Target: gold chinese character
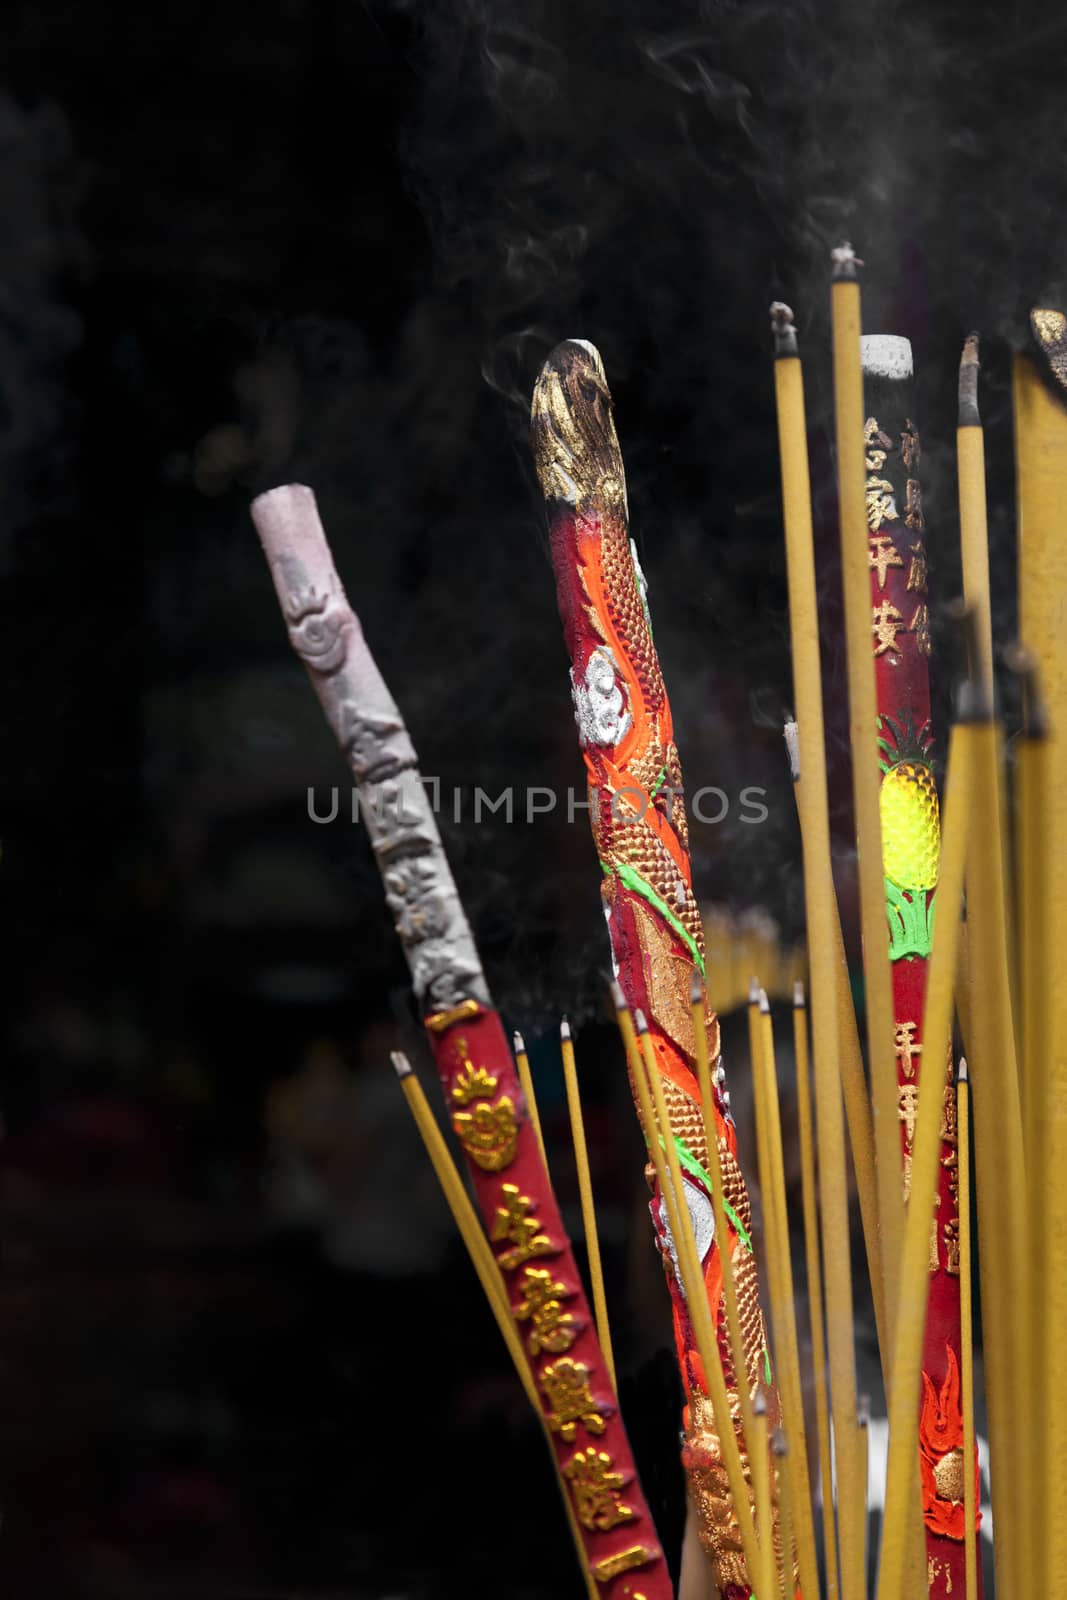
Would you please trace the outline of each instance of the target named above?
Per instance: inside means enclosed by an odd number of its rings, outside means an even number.
[[[888,567],[903,567],[904,564],[889,535],[879,534],[869,538],[869,567],[877,573],[879,590],[884,590]]]
[[[498,1259],[502,1269],[511,1270],[538,1256],[558,1253],[558,1248],[547,1235],[541,1232],[541,1224],[536,1215],[531,1215],[533,1203],[529,1196],[522,1195],[516,1185],[504,1183],[501,1189],[501,1203],[497,1208],[490,1235],[493,1243],[508,1241],[512,1248],[501,1252]]]
[[[545,1366],[539,1382],[551,1409],[546,1419],[549,1428],[569,1443],[574,1440],[577,1424],[581,1423],[591,1435],[603,1434],[606,1425],[603,1412],[589,1391],[589,1368],[583,1363],[566,1356]]]
[[[929,624],[928,607],[924,604],[920,604],[916,609],[908,627],[916,634],[917,647],[921,654],[928,657],[931,653],[931,638]]]
[[[905,1153],[903,1163],[903,1197],[906,1204],[910,1198],[913,1167],[913,1159],[911,1153]]]
[[[887,479],[871,476],[867,478],[866,491],[866,509],[868,524],[871,531],[876,531],[887,521],[898,520],[899,514],[895,502],[893,484]]]
[[[921,459],[921,446],[918,432],[913,421],[909,417],[906,421],[905,429],[901,435],[901,453],[904,465],[907,471],[918,465]]]
[[[461,1064],[452,1088],[452,1099],[461,1106],[465,1106],[480,1096],[484,1097],[491,1096],[497,1088],[498,1079],[481,1066],[475,1068],[470,1058],[466,1039],[461,1038],[456,1042]]]
[[[921,531],[924,527],[921,485],[917,479],[909,478],[906,484],[905,526],[909,529],[915,531]]]
[[[915,1124],[917,1117],[917,1104],[918,1084],[910,1083],[899,1087],[898,1117],[905,1127],[905,1149],[909,1154],[913,1148]]]
[[[894,448],[892,439],[881,430],[875,418],[868,418],[864,427],[864,439],[867,450],[865,464],[867,472],[881,470],[888,455]]]
[[[896,635],[905,628],[902,614],[894,607],[886,602],[872,608],[872,630],[875,640],[874,654],[877,656],[897,648]]]
[[[942,1114],[939,1136],[942,1143],[951,1146],[953,1153],[958,1145],[958,1128],[956,1090],[954,1082],[950,1082],[944,1087]],[[956,1166],[956,1157],[954,1153],[942,1161],[944,1166]]]
[[[641,1545],[637,1545],[624,1550],[615,1555],[607,1557],[597,1563],[593,1569],[593,1574],[598,1583],[606,1583],[615,1577],[620,1576],[640,1566],[646,1565],[657,1559],[655,1552]],[[641,1595],[635,1594],[632,1600],[642,1600]]]
[[[578,1332],[574,1317],[563,1309],[562,1300],[573,1296],[574,1291],[561,1282],[555,1281],[550,1271],[527,1266],[523,1275],[523,1298],[514,1309],[516,1321],[530,1321],[531,1329],[528,1339],[528,1349],[535,1356],[543,1350],[558,1355],[571,1347]]]
[[[578,1452],[562,1467],[563,1475],[571,1484],[576,1513],[583,1526],[590,1530],[606,1531],[632,1519],[635,1513],[632,1507],[623,1503],[619,1495],[624,1483],[623,1474],[614,1470],[614,1464],[609,1453],[590,1448]],[[609,1577],[629,1568],[622,1567],[613,1569]],[[645,1560],[648,1553],[642,1552]]]
[[[907,590],[919,593],[926,593],[927,587],[927,562],[925,553],[921,544],[917,542],[910,546],[911,557],[906,585]]]
[[[960,1273],[960,1254],[958,1222],[954,1219],[947,1222],[944,1229],[945,1261],[945,1269],[948,1274],[959,1277]]]
[[[941,1202],[941,1197],[939,1193],[935,1193],[934,1200],[934,1214],[931,1220],[931,1228],[929,1244],[929,1270],[933,1272],[937,1271],[939,1266],[938,1243],[938,1222],[937,1215]]]
[[[894,1041],[894,1049],[901,1070],[905,1078],[912,1079],[915,1074],[915,1063],[923,1048],[914,1038],[917,1025],[914,1021],[905,1021],[895,1024]]]

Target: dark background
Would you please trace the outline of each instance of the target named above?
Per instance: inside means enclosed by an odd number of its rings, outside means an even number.
[[[552,1035],[561,1009],[578,1018],[626,1408],[647,1487],[672,1545],[680,1523],[675,1387],[650,1237],[642,1224],[638,1149],[599,992],[605,950],[584,817],[472,825],[473,786],[581,785],[550,566],[524,438],[528,396],[539,362],[561,336],[593,338],[613,383],[633,515],[690,788],[716,783],[735,801],[721,826],[693,828],[698,889],[729,912],[769,914],[787,946],[801,932],[798,851],[780,734],[789,670],[766,306],[792,301],[807,357],[842,897],[848,910],[850,871],[828,415],[827,250],[847,232],[864,258],[866,326],[914,340],[935,594],[943,602],[958,586],[952,475],[956,359],[965,332],[982,328],[999,638],[1013,634],[1009,354],[1032,302],[1061,303],[1067,155],[1060,111],[1065,23],[1032,4],[714,3],[298,3],[82,8],[46,1],[7,7],[0,75],[0,576],[4,598],[0,892],[5,939],[0,1346],[0,1572],[12,1597],[561,1595],[579,1592],[543,1451],[449,1226],[387,1063],[398,1043],[418,1052],[403,966],[363,835],[344,819],[316,826],[306,802],[346,776],[283,631],[246,508],[253,492],[295,478],[314,485],[345,583],[430,774],[464,793],[441,825],[499,1004],[530,1035],[564,1203],[576,1208]],[[767,788],[768,822],[745,828],[735,800],[745,784]],[[730,1033],[736,1102],[745,1105],[743,1044]]]

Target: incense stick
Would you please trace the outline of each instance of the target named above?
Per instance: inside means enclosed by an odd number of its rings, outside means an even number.
[[[970,1185],[970,1101],[966,1059],[960,1058],[957,1086],[957,1113],[960,1199],[959,1203],[960,1275],[962,1314],[961,1341],[961,1397],[963,1422],[965,1577],[965,1600],[978,1600],[978,1573],[976,1483],[977,1472],[974,1411],[973,1326],[973,1302]],[[1033,1442],[1038,1446],[1038,1437],[1035,1433]]]
[[[805,1593],[817,1594],[818,1583],[796,1323],[778,1091],[771,1014],[767,995],[761,988],[758,998],[759,1049],[753,1062],[757,1124],[759,1132],[760,1179],[763,1198],[773,1332],[784,1424],[794,1447],[785,1466],[791,1482],[801,1587]]]
[[[773,1596],[777,1589],[775,1581],[776,1567],[771,1508],[771,1465],[766,1401],[759,1391],[754,1400],[753,1437],[749,1447],[757,1515],[759,1542],[759,1559],[757,1593],[758,1600],[765,1596]]]
[[[560,1029],[562,1061],[578,1181],[598,1338],[614,1388],[617,1393],[617,1379],[609,1324],[593,1191],[572,1037],[569,1022],[563,1018]]]
[[[832,291],[833,359],[842,577],[845,612],[852,758],[867,1015],[868,1054],[874,1113],[874,1132],[884,1284],[883,1301],[888,1333],[892,1334],[895,1289],[898,1282],[903,1209],[900,1183],[899,1129],[893,1039],[893,1009],[889,963],[879,796],[880,776],[871,742],[877,725],[867,516],[860,299],[854,252],[846,245],[835,251]],[[854,1401],[848,1419],[849,1440],[854,1430]]]
[[[978,403],[979,335],[973,332],[966,338],[960,364],[958,397],[957,460],[964,598],[975,619],[976,669],[986,698],[992,706],[994,691],[984,435]]]
[[[809,1309],[813,1355],[813,1379],[820,1472],[827,1600],[837,1600],[838,1588],[837,1544],[826,1371],[826,1345],[822,1278],[819,1243],[807,1015],[803,985],[797,982],[794,993],[794,1044],[796,1063],[798,1132],[801,1162],[802,1194]]]

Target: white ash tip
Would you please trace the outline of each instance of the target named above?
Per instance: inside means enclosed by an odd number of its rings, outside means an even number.
[[[569,1021],[566,1017],[562,1017],[560,1025],[560,1038],[564,1041],[569,1041],[572,1037],[572,1033]]]
[[[617,1011],[623,1011],[628,1009],[627,1002],[621,986],[617,979],[612,978],[610,986],[613,1003]]]
[[[761,987],[759,991],[758,1002],[759,1000],[759,1008],[762,1014],[769,1014],[770,1010],[769,998],[765,989]]]
[[[910,378],[913,373],[912,347],[909,338],[895,335],[862,335],[861,340],[861,361],[864,375],[899,380]]]
[[[753,976],[750,980],[748,995],[748,1005],[759,1005],[761,986],[757,976]]]
[[[649,1030],[647,1020],[643,1011],[641,1008],[636,1008],[634,1012],[634,1023],[635,1029],[638,1034],[647,1034]]]
[[[398,1078],[402,1079],[413,1074],[413,1069],[407,1055],[402,1051],[393,1051],[390,1055],[391,1061]]]
[[[762,1389],[758,1389],[753,1401],[753,1411],[756,1416],[762,1416],[767,1414],[767,1404]]]
[[[698,969],[694,967],[691,974],[690,987],[690,1002],[694,1005],[699,1003],[703,1000],[704,994],[704,986]]]
[[[513,1050],[516,1055],[525,1054],[526,1048],[523,1036],[520,1031],[516,1030],[513,1033]]]
[[[800,980],[795,980],[793,992],[793,1003],[795,1008],[800,1009],[805,1007],[806,1003],[806,997],[804,983]]]
[[[783,726],[783,734],[786,746],[792,780],[796,783],[800,775],[799,730],[797,721],[793,719],[788,719]]]
[[[969,1082],[969,1077],[968,1065],[965,1057],[961,1056],[958,1067],[958,1081],[963,1082]]]

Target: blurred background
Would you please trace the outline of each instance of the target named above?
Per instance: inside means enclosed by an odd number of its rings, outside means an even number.
[[[561,1011],[576,1023],[627,1419],[663,1537],[674,1552],[683,1516],[667,1301],[645,1218],[637,1135],[601,990],[606,951],[585,814],[473,820],[473,788],[582,787],[552,575],[524,434],[538,364],[561,336],[595,340],[613,385],[633,517],[690,790],[714,784],[729,800],[722,822],[692,826],[697,887],[718,919],[755,919],[787,953],[802,933],[799,853],[780,727],[791,697],[766,305],[792,302],[807,358],[840,894],[855,949],[829,415],[827,255],[845,233],[863,256],[867,328],[909,335],[915,348],[934,597],[953,596],[955,368],[964,334],[982,329],[995,588],[1003,643],[1014,629],[1009,353],[1034,302],[1062,304],[1067,177],[1060,106],[1067,22],[1026,0],[907,7],[864,0],[589,0],[299,0],[95,8],[12,0],[0,64],[0,730],[0,902],[5,930],[0,1169],[0,1573],[13,1598],[578,1596],[580,1592],[541,1442],[456,1241],[387,1061],[399,1045],[422,1061],[403,963],[364,836],[348,819],[346,773],[286,639],[247,509],[254,492],[294,478],[314,486],[346,588],[444,802],[441,826],[499,1005],[527,1033],[567,1218],[579,1232],[555,1040]],[[728,1020],[724,1037],[742,1146],[751,1148],[743,1028]],[[936,616],[938,730],[943,729],[952,641]],[[740,791],[764,789],[765,821],[746,826]]]

